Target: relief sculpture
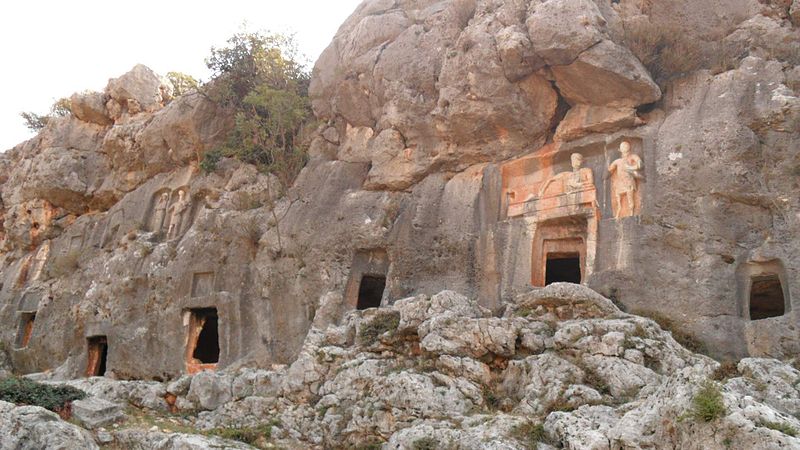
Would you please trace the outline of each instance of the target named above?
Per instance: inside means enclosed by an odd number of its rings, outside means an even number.
[[[180,234],[186,212],[189,208],[190,203],[186,198],[186,194],[185,190],[178,190],[178,200],[171,207],[170,221],[167,235],[168,239],[175,239]]]
[[[641,158],[631,152],[631,146],[629,142],[623,141],[620,146],[621,157],[613,162],[608,169],[611,179],[611,196],[612,210],[615,218],[621,218],[640,215],[641,205],[641,201],[640,184],[643,178],[642,171],[643,164]]]

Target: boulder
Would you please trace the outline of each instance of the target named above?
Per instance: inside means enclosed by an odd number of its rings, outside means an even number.
[[[605,38],[605,30],[606,22],[597,5],[591,0],[534,0],[530,4],[526,23],[531,42],[537,54],[550,65],[564,65],[571,64],[579,55]]]
[[[106,88],[106,93],[119,104],[131,108],[149,112],[158,110],[171,99],[172,88],[168,81],[163,79],[150,69],[142,64],[139,64],[121,77],[110,79]],[[140,111],[129,111],[134,114]]]
[[[232,388],[232,380],[227,376],[208,371],[203,371],[192,378],[191,384],[186,398],[194,403],[204,410],[213,410],[233,399]]]
[[[0,450],[36,450],[40,449],[57,450],[71,450],[77,448],[91,450],[99,448],[90,434],[86,431],[75,425],[61,420],[57,414],[37,406],[16,406],[8,402],[0,401]]]
[[[552,67],[552,71],[561,94],[571,104],[584,104],[619,108],[634,107],[655,102],[661,98],[661,90],[652,80],[647,70],[629,50],[609,40],[603,40],[584,52],[571,64]]]
[[[73,417],[85,427],[93,429],[105,426],[115,422],[124,417],[121,405],[98,398],[94,397],[90,397],[85,399],[72,402],[72,409]]]
[[[558,141],[572,141],[594,133],[613,133],[622,129],[631,128],[643,122],[637,116],[634,108],[630,107],[617,108],[579,104],[572,107],[558,126],[554,139]]]
[[[71,104],[70,111],[79,119],[86,122],[90,122],[105,126],[113,124],[113,120],[109,115],[106,106],[108,99],[107,94],[95,92],[74,93],[70,99]]]
[[[555,316],[560,320],[575,319],[579,318],[584,319],[607,317],[622,313],[612,302],[586,286],[568,283],[553,283],[544,288],[532,290],[518,295],[513,303],[505,312],[506,317],[517,315],[528,317],[548,318],[552,320]]]

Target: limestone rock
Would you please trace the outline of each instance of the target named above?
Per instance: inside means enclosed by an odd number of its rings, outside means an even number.
[[[611,316],[620,312],[612,302],[593,291],[583,286],[566,283],[553,283],[545,288],[537,290],[532,290],[517,297],[515,304],[505,312],[507,317],[517,314],[535,317],[550,317],[554,315],[563,320],[567,318],[580,318],[585,319]],[[564,314],[575,315],[575,316],[564,316]]]
[[[631,128],[641,123],[634,108],[613,108],[580,104],[572,107],[558,127],[555,136],[555,140],[569,141],[581,138],[593,133],[611,133],[623,129]]]
[[[585,51],[604,39],[606,21],[595,2],[588,0],[535,0],[530,3],[527,21],[528,32],[534,49],[549,65],[569,65]]]
[[[102,125],[111,125],[114,121],[109,115],[106,109],[106,104],[108,101],[106,94],[95,92],[86,92],[84,93],[76,93],[70,98],[71,104],[70,110],[77,118],[86,122],[90,122]]]
[[[110,79],[106,88],[107,94],[119,104],[128,109],[132,115],[142,111],[152,112],[162,107],[171,97],[172,88],[168,81],[164,80],[147,67],[139,64],[125,74],[118,78]],[[137,105],[134,111],[130,111],[131,105]]]
[[[561,94],[572,104],[578,103],[619,108],[632,107],[655,102],[661,97],[661,90],[652,80],[648,72],[629,50],[609,40],[604,40],[580,54],[574,62],[568,65],[554,66],[552,70]]]
[[[231,379],[226,376],[216,374],[212,372],[204,371],[193,377],[187,396],[188,399],[196,404],[201,408],[205,410],[213,410],[225,403],[230,401],[233,397]]]
[[[87,428],[94,429],[100,427],[106,426],[117,421],[123,417],[122,409],[120,405],[98,398],[90,397],[85,399],[72,402],[72,412],[74,418]]]
[[[61,420],[58,415],[43,408],[32,406],[17,406],[0,400],[0,449],[6,450],[17,449],[42,449],[67,450],[76,448],[89,449],[99,449],[93,438],[86,430]]]
[[[198,450],[212,448],[220,448],[241,450],[252,449],[253,447],[236,441],[224,439],[218,437],[176,433],[166,433],[159,431],[123,430],[114,432],[113,433],[116,443],[131,448],[144,448],[158,450]]]

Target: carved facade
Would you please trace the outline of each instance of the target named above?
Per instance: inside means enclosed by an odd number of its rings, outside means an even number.
[[[193,203],[189,195],[187,187],[180,187],[176,189],[163,188],[159,190],[153,195],[148,213],[146,215],[144,222],[148,230],[167,240],[173,240],[178,238],[189,228],[192,217],[193,209]]]

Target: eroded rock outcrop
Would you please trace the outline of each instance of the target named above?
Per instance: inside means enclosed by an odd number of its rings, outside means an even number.
[[[571,284],[558,284],[520,295],[501,318],[493,317],[475,301],[450,291],[399,300],[394,306],[349,313],[340,324],[311,329],[298,359],[289,368],[227,370],[217,373],[205,372],[168,383],[115,381],[101,378],[69,382],[94,396],[143,408],[115,426],[94,433],[112,443],[140,448],[201,448],[205,445],[237,445],[193,433],[270,428],[269,442],[284,448],[338,448],[381,444],[384,449],[429,448],[478,448],[708,449],[795,448],[799,446],[797,413],[800,407],[800,371],[778,360],[749,358],[724,371],[717,362],[682,348],[670,335],[651,320],[621,312],[609,300],[584,287]],[[705,418],[696,412],[695,400],[710,383],[720,408]],[[185,411],[179,425],[163,413],[166,406],[141,401],[144,392],[173,399],[173,410]],[[142,413],[153,416],[148,422],[137,419]]]
[[[619,2],[581,0],[519,1],[475,0],[422,1],[369,0],[357,8],[315,66],[310,92],[321,125],[312,135],[308,163],[292,186],[281,193],[274,178],[235,160],[222,160],[214,173],[201,172],[197,162],[226,135],[231,118],[199,94],[171,99],[169,85],[142,65],[112,81],[104,92],[73,95],[73,115],[51,121],[38,136],[0,155],[2,210],[0,269],[0,336],[18,373],[45,372],[63,379],[102,374],[125,380],[170,379],[204,370],[291,364],[292,399],[306,401],[347,388],[347,378],[324,389],[331,368],[308,357],[306,348],[320,338],[346,355],[358,330],[346,325],[307,340],[309,330],[340,323],[349,311],[380,306],[395,308],[369,314],[418,336],[418,352],[436,353],[440,366],[467,373],[472,384],[492,379],[500,362],[531,352],[513,364],[514,377],[534,376],[546,367],[562,368],[572,381],[514,392],[514,407],[538,414],[545,406],[538,395],[555,400],[562,387],[587,403],[655,384],[668,373],[646,365],[649,355],[617,351],[631,332],[628,318],[604,331],[600,342],[567,325],[548,338],[548,323],[501,316],[522,292],[556,281],[583,283],[631,310],[665,315],[719,358],[791,357],[798,352],[798,249],[797,149],[800,125],[797,8],[788,2],[747,0]],[[444,392],[447,408],[462,413],[481,403],[472,387],[451,380],[396,374],[389,395],[402,405],[407,391]],[[144,390],[137,402],[170,409],[166,396],[215,408],[250,388],[203,375],[191,394]],[[556,344],[575,352],[572,333],[604,349],[579,362],[607,374],[610,394],[583,387],[584,368],[556,354],[540,355]],[[702,58],[715,49],[731,58],[699,70],[695,52],[662,53],[681,42],[660,40],[658,59],[639,61],[646,33],[705,42]],[[597,425],[610,440],[622,412],[608,405],[568,419]],[[478,300],[479,306],[439,297],[435,315],[424,301],[397,301],[413,295],[431,297],[445,288]],[[561,321],[579,305],[530,297],[531,306]],[[362,427],[345,415],[324,427]],[[470,436],[490,436],[495,429],[475,422]],[[665,355],[669,368],[682,371],[681,357]],[[259,378],[263,390],[276,388],[272,373]],[[432,405],[431,420],[444,421],[442,406]],[[430,421],[424,430],[450,427]]]

